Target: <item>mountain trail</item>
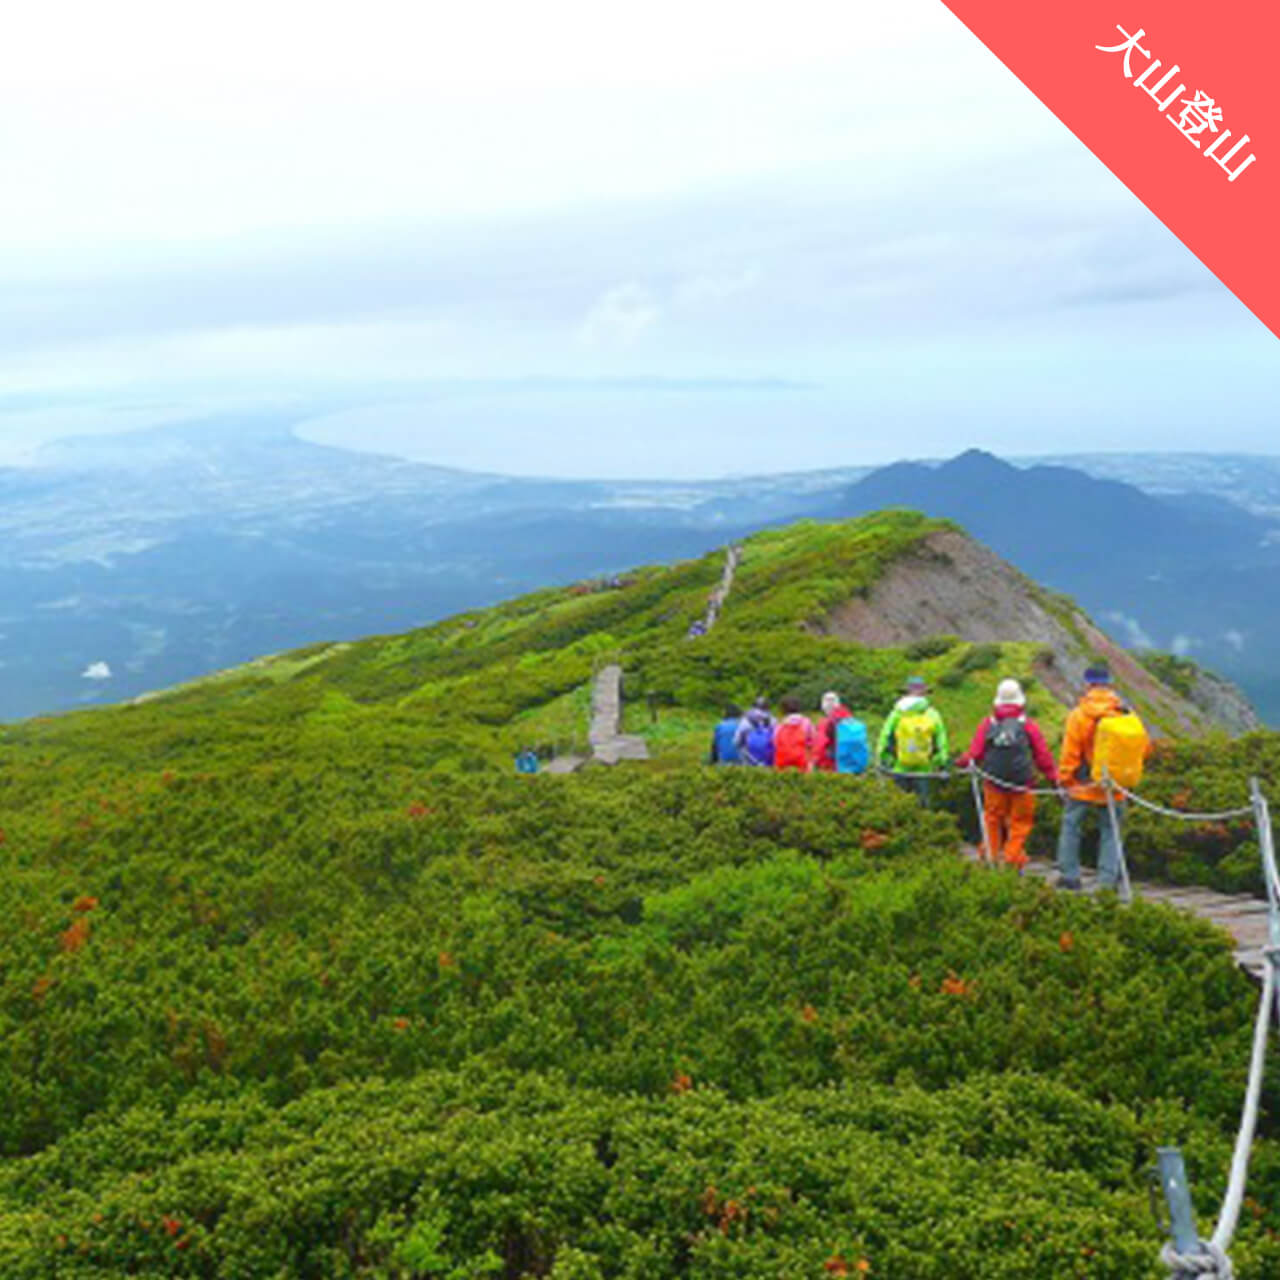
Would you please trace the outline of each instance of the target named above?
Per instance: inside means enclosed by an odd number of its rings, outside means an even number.
[[[728,547],[721,581],[711,594],[704,620],[705,631],[709,632],[714,626],[724,605],[727,601],[732,588],[735,571],[741,561],[742,549],[739,545],[735,544]]]

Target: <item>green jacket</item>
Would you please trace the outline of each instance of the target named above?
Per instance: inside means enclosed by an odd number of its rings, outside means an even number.
[[[933,749],[930,765],[925,768],[903,768],[902,772],[924,772],[946,770],[950,761],[949,745],[945,723],[940,715],[925,696],[908,696],[900,699],[884,722],[877,743],[876,756],[883,768],[896,768],[896,729],[903,716],[910,713],[925,712],[932,723],[933,729]]]

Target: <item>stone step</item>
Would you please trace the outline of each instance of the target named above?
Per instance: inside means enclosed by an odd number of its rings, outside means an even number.
[[[556,757],[549,762],[542,771],[547,773],[564,774],[575,772],[582,768],[586,761],[585,757],[570,755]]]

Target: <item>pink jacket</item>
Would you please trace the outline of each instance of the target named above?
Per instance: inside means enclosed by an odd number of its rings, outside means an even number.
[[[835,756],[835,742],[836,726],[839,721],[851,717],[852,713],[841,703],[835,707],[831,714],[822,718],[817,729],[817,754],[816,767],[821,770],[834,771],[836,767]]]

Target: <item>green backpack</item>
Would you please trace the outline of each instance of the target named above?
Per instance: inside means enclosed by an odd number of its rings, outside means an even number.
[[[895,728],[895,744],[896,764],[898,768],[917,771],[927,770],[931,765],[933,756],[935,727],[934,717],[929,710],[908,712],[900,718]]]

